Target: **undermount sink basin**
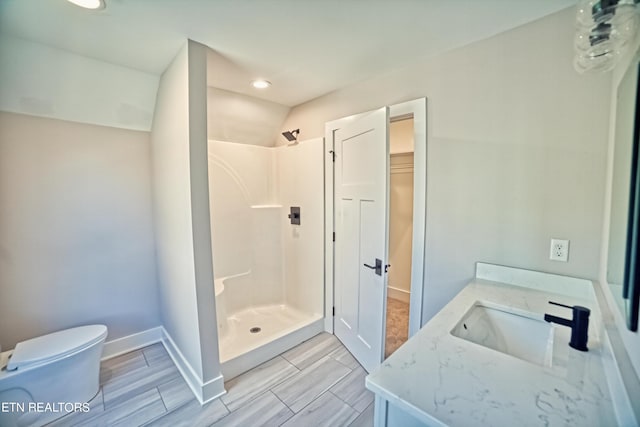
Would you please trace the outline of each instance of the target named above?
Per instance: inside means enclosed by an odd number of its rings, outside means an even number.
[[[471,342],[541,366],[551,366],[553,358],[554,333],[555,327],[534,314],[506,307],[478,301],[468,310],[455,327],[451,330],[451,334]]]

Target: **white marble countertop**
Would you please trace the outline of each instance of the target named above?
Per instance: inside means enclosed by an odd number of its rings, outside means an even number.
[[[601,318],[591,282],[534,272],[523,280],[517,273],[514,278],[504,274],[516,269],[496,267],[502,270],[495,276],[501,281],[485,280],[490,274],[479,274],[441,311],[407,342],[366,378],[366,386],[377,395],[429,425],[470,426],[610,426],[617,424],[615,413],[601,359],[603,355]],[[571,305],[582,305],[592,309],[589,331],[588,352],[581,352],[568,347],[570,328],[558,326],[554,352],[563,353],[564,362],[554,361],[555,366],[543,367],[453,336],[450,332],[466,312],[478,301],[485,301],[539,315],[542,320],[544,312],[571,319],[571,310],[548,305],[549,300]],[[509,284],[518,280],[537,289]],[[560,278],[561,283],[554,283],[554,278]],[[560,346],[556,343],[564,339]]]

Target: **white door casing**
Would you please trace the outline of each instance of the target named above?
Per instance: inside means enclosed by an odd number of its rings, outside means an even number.
[[[335,221],[336,231],[335,254],[335,314],[334,325],[335,333],[364,368],[369,372],[380,364],[383,359],[384,345],[386,282],[385,266],[387,262],[388,181],[389,173],[389,139],[388,134],[389,108],[385,107],[365,115],[335,132]],[[372,268],[366,266],[376,267],[376,258],[381,266],[380,275]]]

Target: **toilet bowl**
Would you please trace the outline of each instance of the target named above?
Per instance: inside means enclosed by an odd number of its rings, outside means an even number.
[[[99,385],[100,360],[107,333],[107,327],[103,325],[88,325],[64,330],[18,343],[14,349],[0,354],[0,426],[7,427],[41,426],[74,411],[89,411],[87,403],[98,393]]]

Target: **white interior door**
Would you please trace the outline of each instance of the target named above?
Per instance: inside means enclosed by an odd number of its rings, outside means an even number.
[[[336,131],[335,138],[335,225],[336,229],[335,250],[335,309],[334,330],[338,337],[365,369],[369,372],[380,364],[383,359],[385,319],[387,244],[388,153],[389,149],[388,136],[389,108],[385,107],[371,113]]]

